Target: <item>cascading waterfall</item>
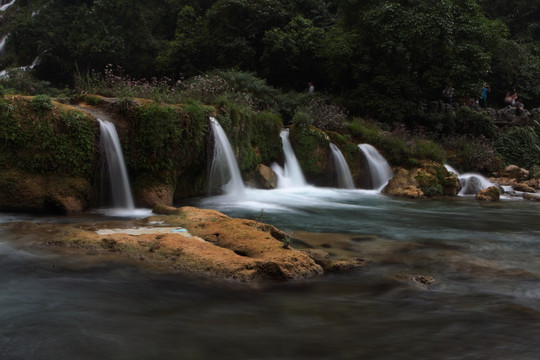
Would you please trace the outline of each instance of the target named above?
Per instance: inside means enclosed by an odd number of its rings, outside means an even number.
[[[2,55],[4,51],[6,41],[8,37],[8,35],[3,36],[0,40],[0,55]]]
[[[127,172],[118,135],[114,125],[110,122],[98,119],[100,125],[101,139],[101,147],[106,159],[107,165],[109,183],[111,194],[112,204],[114,208],[120,208],[130,210],[134,210],[134,204]]]
[[[371,180],[371,184],[373,189],[381,190],[393,176],[392,170],[385,158],[378,152],[376,148],[369,144],[359,144],[358,146],[363,153],[366,159],[370,173]]]
[[[453,168],[449,165],[445,165],[445,167],[449,172],[453,172],[457,175],[460,182],[461,188],[458,194],[459,196],[466,195],[474,195],[479,192],[479,191],[495,185],[486,178],[480,174],[472,173],[459,174],[458,171]]]
[[[6,10],[12,5],[15,3],[15,0],[13,0],[9,2],[0,6],[0,11],[2,11],[2,12]]]
[[[278,187],[282,188],[305,187],[307,184],[289,139],[289,129],[283,129],[280,134],[285,159],[284,168],[282,168],[275,163],[272,168],[278,177]]]
[[[233,195],[241,198],[245,193],[245,188],[236,159],[229,141],[226,134],[216,118],[210,117],[210,123],[214,138],[214,152],[211,165],[210,178],[210,190],[220,186],[222,190],[229,195]]]
[[[338,147],[334,144],[330,142],[330,147],[332,151],[333,156],[336,167],[337,180],[339,188],[351,189],[355,188],[353,179],[351,174],[350,169],[342,153]]]

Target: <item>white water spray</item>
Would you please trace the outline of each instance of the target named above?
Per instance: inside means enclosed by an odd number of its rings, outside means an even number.
[[[490,181],[486,178],[480,174],[472,173],[459,174],[459,172],[449,165],[445,164],[445,168],[450,172],[452,172],[457,175],[461,185],[461,189],[458,194],[458,196],[469,195],[474,195],[480,191],[487,188],[496,185]]]
[[[393,174],[392,170],[385,158],[378,152],[376,148],[369,144],[359,144],[358,146],[363,153],[366,159],[370,173],[371,178],[372,188],[376,189],[380,191],[388,182],[392,178]]]
[[[275,163],[272,168],[278,177],[278,188],[284,188],[305,187],[307,184],[289,139],[289,129],[283,129],[280,134],[282,142],[284,156],[285,158],[284,169]]]
[[[355,188],[353,179],[351,174],[350,169],[342,153],[338,147],[334,144],[330,142],[330,147],[332,151],[333,156],[336,167],[337,180],[339,188],[351,189]]]
[[[236,159],[229,141],[226,134],[216,118],[210,117],[210,123],[214,138],[214,152],[211,166],[210,177],[210,189],[214,188],[215,185],[219,186],[229,195],[233,195],[239,197],[243,197],[245,193],[245,188]]]
[[[8,37],[8,35],[3,36],[0,40],[0,55],[2,55],[4,51],[6,41]]]
[[[8,3],[0,6],[0,11],[2,11],[2,12],[7,10],[8,8],[14,4],[15,0],[13,0]]]
[[[134,204],[127,172],[118,135],[114,125],[110,122],[98,119],[100,125],[102,150],[106,157],[108,173],[109,173],[109,182],[112,199],[112,204],[114,208],[119,208],[129,210],[134,210]]]

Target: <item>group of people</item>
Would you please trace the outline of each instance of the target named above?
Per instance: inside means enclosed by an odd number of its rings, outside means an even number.
[[[518,111],[523,110],[524,106],[522,101],[518,97],[515,87],[512,87],[506,95],[505,98],[505,103],[510,105]],[[482,109],[486,109],[488,95],[491,91],[490,87],[486,82],[480,92],[480,95],[478,99],[478,103]],[[447,85],[442,92],[444,102],[451,105],[455,89],[451,85]]]

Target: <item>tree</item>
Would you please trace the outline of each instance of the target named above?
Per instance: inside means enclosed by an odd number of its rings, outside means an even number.
[[[415,1],[401,0],[369,1],[343,0],[338,2],[341,16],[339,25],[329,33],[322,51],[335,90],[347,95],[348,102],[357,111],[368,113],[389,121],[398,121],[416,109],[418,102],[429,99],[438,99],[445,84],[452,83],[458,93],[463,95],[476,90],[490,72],[490,61],[499,41],[504,35],[504,25],[496,21],[491,21],[484,17],[480,7],[472,0],[443,0],[435,2],[424,0]]]

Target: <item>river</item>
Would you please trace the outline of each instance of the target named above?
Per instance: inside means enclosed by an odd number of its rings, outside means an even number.
[[[272,224],[290,233],[295,248],[318,246],[333,255],[361,257],[366,260],[366,266],[342,273],[331,273],[314,279],[249,287],[218,283],[186,276],[156,274],[120,263],[108,262],[86,262],[79,257],[68,258],[3,241],[0,228],[0,359],[393,359],[540,359],[540,203],[507,198],[495,203],[480,203],[469,197],[439,200],[406,200],[389,198],[373,191],[302,188],[266,191],[247,189],[244,198],[218,197],[194,199],[181,204],[218,209],[232,216],[249,218]],[[429,286],[393,280],[399,274],[416,274],[434,278],[435,282]],[[34,221],[84,221],[86,216],[96,222],[96,214],[74,217],[43,217]],[[0,223],[34,219],[30,216],[0,214]]]

